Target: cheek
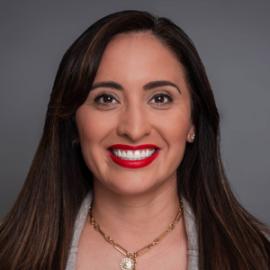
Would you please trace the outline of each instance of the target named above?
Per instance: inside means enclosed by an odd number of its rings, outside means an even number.
[[[92,144],[100,142],[105,135],[107,131],[109,128],[109,123],[111,122],[105,121],[104,117],[100,117],[100,114],[96,113],[95,112],[84,105],[82,105],[78,110],[76,114],[76,121],[81,144],[88,144],[92,145]]]
[[[159,128],[159,132],[165,144],[164,147],[164,153],[163,157],[164,159],[162,163],[167,165],[170,171],[175,171],[182,161],[185,151],[187,139],[188,134],[192,125],[190,119],[189,111],[175,110],[170,113],[168,112],[162,116],[156,124]]]
[[[100,115],[87,106],[83,105],[76,111],[76,122],[79,135],[80,144],[82,153],[84,160],[88,167],[94,174],[98,174],[100,169],[98,164],[103,164],[104,158],[105,156],[103,150],[101,153],[102,146],[104,145],[104,152],[105,150],[104,140],[109,132],[110,128],[109,123],[111,122],[105,121],[104,117],[101,119]]]
[[[179,142],[185,141],[190,127],[190,123],[187,119],[183,118],[175,118],[171,120],[173,121],[167,121],[165,126],[164,127],[164,131],[166,128],[166,133],[168,137],[168,139],[169,137],[172,141],[181,143]]]
[[[102,127],[98,126],[100,125],[100,121],[97,120],[91,112],[86,106],[83,105],[77,110],[76,115],[76,122],[79,135],[79,139],[82,153],[85,161],[92,170],[94,165],[93,160],[95,149],[95,145],[100,141],[102,133]]]
[[[160,131],[163,135],[164,139],[166,140],[168,144],[178,144],[176,145],[182,144],[186,142],[187,135],[192,125],[191,123],[189,111],[187,110],[176,110],[162,114],[158,117],[158,121],[156,121],[156,125]]]

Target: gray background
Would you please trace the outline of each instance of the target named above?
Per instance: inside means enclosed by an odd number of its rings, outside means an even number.
[[[230,180],[232,188],[240,202],[252,213],[270,225],[270,198],[269,194],[270,166],[269,158],[270,144],[270,96],[269,92],[270,50],[270,1],[259,0],[255,1],[136,1],[42,1],[1,1],[0,12],[0,123],[0,218],[4,215],[11,207],[22,186],[42,132],[45,116],[45,112],[57,67],[64,52],[79,34],[97,19],[112,12],[127,9],[142,9],[170,18],[185,30],[194,41],[204,63],[213,88],[221,116],[222,154],[227,174]]]

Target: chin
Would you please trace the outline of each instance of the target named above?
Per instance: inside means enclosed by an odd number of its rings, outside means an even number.
[[[102,183],[103,188],[107,189],[107,191],[123,196],[135,196],[144,195],[148,194],[153,193],[157,190],[162,186],[163,182],[159,182],[158,183],[157,178],[150,178],[145,176],[137,177],[130,177],[129,175],[129,178],[121,178],[120,180],[119,176],[116,181],[112,181],[115,179],[110,178],[110,181],[106,182],[107,183]],[[149,179],[146,182],[145,179]],[[128,181],[126,180],[129,179]]]

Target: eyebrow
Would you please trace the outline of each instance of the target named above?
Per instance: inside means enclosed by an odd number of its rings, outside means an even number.
[[[148,90],[159,87],[166,86],[171,86],[175,88],[181,95],[181,91],[180,89],[177,85],[170,81],[164,80],[159,80],[155,81],[151,81],[144,85],[143,88],[144,90]],[[89,90],[93,90],[100,87],[112,88],[118,90],[123,91],[124,89],[122,85],[113,81],[104,81],[102,82],[98,82],[92,85],[91,89]]]

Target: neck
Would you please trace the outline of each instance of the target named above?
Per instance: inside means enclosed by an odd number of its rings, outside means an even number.
[[[166,186],[147,193],[127,195],[125,194],[117,194],[105,188],[96,181],[94,187],[93,207],[92,212],[95,219],[105,233],[117,242],[128,248],[134,249],[139,248],[146,243],[150,242],[166,230],[168,227],[174,220],[179,210],[179,198],[177,192],[176,179],[173,186],[171,183]],[[184,227],[183,218],[181,218],[177,225],[180,232],[184,238]]]

